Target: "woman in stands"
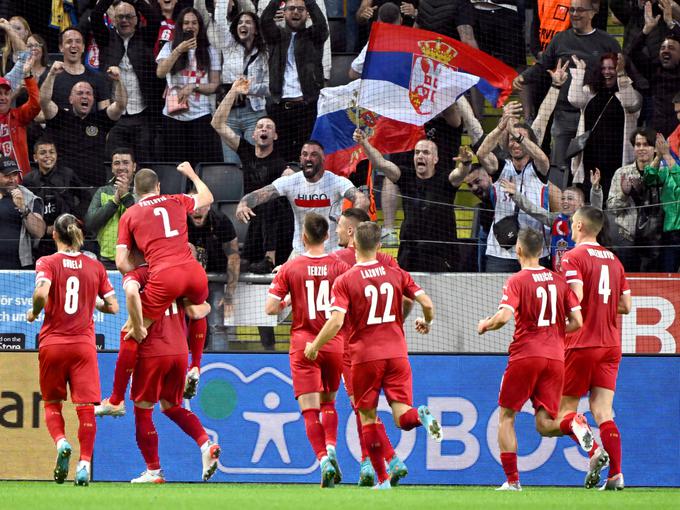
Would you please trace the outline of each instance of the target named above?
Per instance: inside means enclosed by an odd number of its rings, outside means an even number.
[[[222,157],[218,138],[210,123],[215,106],[215,91],[219,84],[221,66],[218,52],[209,44],[202,18],[195,8],[186,8],[181,11],[177,19],[174,37],[171,43],[164,45],[157,57],[157,77],[166,79],[167,84],[165,105],[163,109],[164,121],[165,159],[169,161],[188,161],[195,167],[200,161],[219,161]]]
[[[70,456],[72,449],[65,436],[62,401],[66,400],[68,384],[72,401],[75,405],[79,422],[78,437],[80,448],[80,461],[76,470],[75,481],[76,485],[89,485],[91,469],[90,464],[95,440],[96,426],[93,406],[101,400],[93,317],[94,308],[104,313],[117,313],[118,307],[113,288],[101,263],[79,251],[83,243],[83,233],[78,224],[78,220],[72,214],[62,214],[54,223],[53,237],[58,249],[58,253],[40,258],[36,265],[36,281],[32,307],[27,313],[27,320],[32,323],[45,308],[45,315],[39,336],[39,352],[40,388],[44,404],[47,428],[57,448],[57,459],[53,477],[57,483],[63,483],[68,473]]]
[[[30,27],[26,19],[20,16],[13,16],[10,20],[0,19],[0,30],[4,31],[5,39],[5,43],[2,49],[2,57],[0,63],[0,75],[4,76],[13,68],[18,59],[19,53],[26,49],[26,42],[31,33]]]

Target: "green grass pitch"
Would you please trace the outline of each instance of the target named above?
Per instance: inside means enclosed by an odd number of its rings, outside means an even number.
[[[123,483],[94,483],[88,487],[74,487],[70,482],[60,485],[44,482],[0,482],[0,508],[7,510],[61,509],[66,510],[93,509],[99,510],[110,509],[132,510],[143,509],[165,510],[184,509],[235,509],[299,510],[311,508],[334,510],[427,509],[437,510],[450,508],[460,510],[467,508],[537,510],[579,508],[603,509],[608,508],[619,510],[647,508],[656,510],[680,508],[680,489],[628,488],[621,492],[602,493],[595,490],[587,491],[581,488],[525,487],[522,493],[497,493],[490,487],[448,486],[405,486],[389,491],[374,491],[345,484],[330,490],[322,490],[315,485],[243,484],[175,484],[134,486]]]

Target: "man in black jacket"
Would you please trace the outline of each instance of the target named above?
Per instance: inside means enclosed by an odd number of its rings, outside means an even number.
[[[271,0],[263,12],[261,21],[263,37],[270,48],[269,71],[269,84],[272,103],[267,108],[278,129],[280,154],[288,161],[298,158],[303,142],[309,138],[316,118],[316,105],[320,90],[324,85],[322,61],[323,45],[329,34],[328,26],[315,0],[286,0],[284,10],[285,28],[277,27],[274,17],[279,7],[279,0]],[[309,15],[313,24],[306,29],[305,25]]]
[[[121,71],[121,78],[128,92],[128,101],[127,108],[117,124],[110,132],[107,141],[107,154],[111,154],[111,149],[120,146],[131,147],[140,161],[153,161],[153,128],[160,121],[158,116],[163,84],[156,76],[156,66],[153,51],[161,20],[161,16],[157,2],[151,2],[127,0],[120,1],[108,0],[99,0],[91,15],[92,30],[100,50],[100,69],[106,69],[111,66],[118,66]],[[108,28],[103,19],[105,13],[114,2],[113,28]],[[139,27],[140,14],[148,21],[145,27]]]

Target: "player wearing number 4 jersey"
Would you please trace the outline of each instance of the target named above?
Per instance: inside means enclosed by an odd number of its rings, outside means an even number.
[[[354,236],[357,264],[336,280],[333,286],[331,316],[313,342],[306,345],[305,357],[315,361],[321,348],[335,337],[347,319],[350,329],[350,349],[352,360],[352,381],[355,403],[361,415],[363,435],[369,450],[370,459],[378,479],[377,489],[391,489],[389,477],[385,467],[383,444],[377,425],[377,408],[380,391],[384,390],[397,426],[406,431],[423,424],[433,440],[442,441],[441,428],[425,405],[417,409],[412,407],[412,378],[403,328],[402,309],[402,295],[414,299],[422,306],[424,317],[415,320],[416,332],[427,334],[435,314],[431,300],[406,272],[398,268],[386,267],[375,259],[381,236],[380,226],[371,222],[362,222],[357,227]]]
[[[90,478],[90,464],[95,441],[96,427],[94,415],[94,404],[100,402],[99,373],[98,369],[93,318],[94,307],[104,313],[117,313],[118,307],[113,288],[102,264],[79,251],[83,241],[83,235],[74,216],[65,214],[58,217],[54,224],[53,238],[56,242],[58,253],[40,258],[36,265],[36,286],[33,296],[33,306],[27,313],[27,320],[32,323],[44,308],[45,317],[39,336],[39,355],[40,387],[44,405],[47,428],[57,447],[57,459],[53,477],[57,483],[63,483],[68,473],[70,456],[72,449],[65,436],[65,426],[62,414],[62,402],[67,396],[67,384],[79,419],[78,438],[80,445],[80,461],[77,467],[75,478],[76,485],[88,485]]]
[[[510,491],[521,491],[517,461],[517,440],[514,427],[515,417],[527,400],[531,399],[535,412],[536,428],[541,435],[554,436],[555,422],[558,412],[564,376],[564,344],[565,332],[573,332],[583,324],[577,297],[560,275],[540,266],[539,261],[543,248],[543,235],[531,229],[522,229],[518,236],[516,251],[522,269],[508,279],[503,289],[503,295],[495,315],[479,321],[478,330],[479,335],[502,327],[515,315],[515,331],[509,349],[509,362],[502,379],[498,402],[500,407],[498,437],[501,464],[508,480],[497,490]]]
[[[599,209],[586,205],[575,213],[572,220],[572,237],[577,246],[566,253],[562,261],[561,270],[569,284],[579,298],[583,309],[584,327],[577,333],[566,338],[565,381],[560,409],[563,423],[568,421],[576,412],[580,398],[590,392],[589,399],[590,409],[599,428],[604,450],[594,443],[590,453],[590,467],[585,480],[585,488],[592,488],[599,482],[601,469],[610,464],[608,478],[601,490],[620,490],[625,487],[621,470],[621,441],[619,431],[613,419],[612,407],[621,355],[621,340],[617,322],[617,314],[626,314],[630,312],[632,302],[629,288],[622,265],[614,254],[597,243],[596,238],[604,224],[604,213]]]
[[[290,298],[293,308],[290,349],[290,362],[294,393],[301,409],[308,438],[320,463],[322,475],[321,487],[332,487],[342,480],[335,449],[336,445],[338,421],[335,406],[335,397],[341,380],[345,330],[340,332],[327,344],[313,362],[304,357],[305,343],[312,341],[330,316],[330,288],[336,279],[350,267],[335,257],[324,253],[324,243],[328,238],[329,225],[324,217],[315,213],[308,213],[303,219],[303,242],[307,252],[284,264],[275,277],[270,287],[265,310],[268,314],[277,314],[285,304],[286,295],[290,293]]]

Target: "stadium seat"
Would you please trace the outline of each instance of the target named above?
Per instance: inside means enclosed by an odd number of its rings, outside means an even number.
[[[350,68],[351,62],[356,58],[357,54],[355,53],[338,53],[332,55],[332,60],[331,75],[328,86],[338,86],[347,84],[350,80],[348,75],[348,71]]]
[[[237,165],[221,163],[199,163],[197,173],[210,189],[213,194],[215,202],[237,202],[243,197],[243,174]]]
[[[235,229],[240,247],[245,242],[248,225],[241,222],[236,218],[235,213],[239,202],[218,202],[217,206],[220,212],[221,212],[230,219]]]
[[[345,52],[347,47],[346,36],[346,21],[344,17],[328,17],[328,21],[331,41],[331,49],[332,53]]]
[[[163,162],[142,162],[137,164],[137,169],[145,168],[149,168],[155,171],[159,178],[161,186],[161,193],[166,194],[179,194],[187,192],[187,181],[185,177],[177,171],[177,163]]]

